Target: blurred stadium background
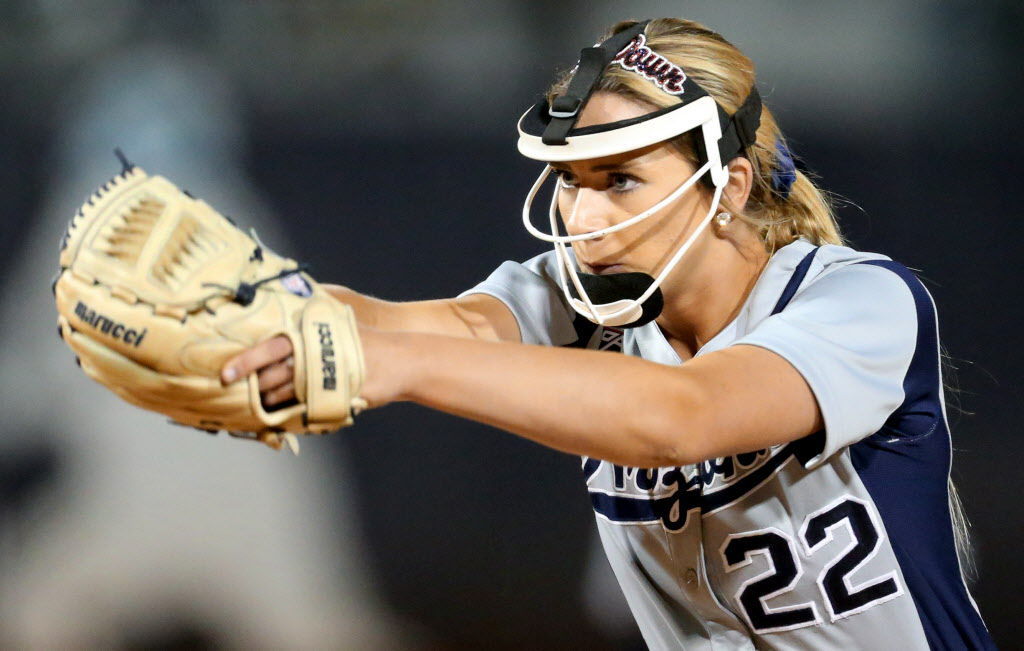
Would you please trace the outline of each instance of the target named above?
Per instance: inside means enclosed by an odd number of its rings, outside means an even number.
[[[315,276],[393,300],[451,296],[474,284],[504,259],[525,259],[542,250],[519,226],[519,206],[536,170],[515,153],[514,122],[561,68],[616,19],[685,14],[722,32],[758,63],[760,88],[798,154],[842,200],[840,220],[854,246],[886,253],[920,271],[937,300],[945,344],[959,375],[954,410],[955,473],[973,526],[979,577],[973,591],[998,643],[1012,649],[1024,636],[1015,584],[1022,579],[1022,361],[1019,205],[1024,10],[1018,0],[850,2],[695,2],[531,1],[148,2],[9,0],[0,5],[0,324],[0,399],[0,648],[633,649],[643,645],[599,551],[576,460],[489,429],[405,404],[368,414],[342,435],[304,442],[298,459],[250,445],[173,428],[91,385],[55,338],[49,284],[64,223],[94,187],[118,171],[114,146],[151,172],[165,174],[260,232],[282,252],[312,263]]]

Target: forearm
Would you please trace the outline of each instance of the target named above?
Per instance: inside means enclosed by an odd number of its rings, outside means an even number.
[[[461,299],[445,299],[409,302],[392,302],[368,296],[339,285],[324,285],[325,289],[334,297],[352,307],[360,324],[379,330],[428,333],[459,337],[467,337],[490,341],[519,341],[518,327],[510,312],[494,298],[482,295],[471,295]]]
[[[365,295],[344,286],[324,283],[323,288],[336,299],[352,307],[358,322],[363,325],[378,329],[389,330],[395,329],[387,327],[393,319],[388,313],[394,309],[391,302]]]
[[[556,449],[638,467],[661,467],[696,461],[702,419],[704,395],[675,367],[665,366],[627,356],[588,351],[475,341],[428,335],[365,332],[368,376],[363,395],[373,403],[406,400],[498,427]]]

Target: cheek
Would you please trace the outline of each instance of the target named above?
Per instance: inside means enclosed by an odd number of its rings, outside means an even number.
[[[699,199],[695,196],[688,199],[684,197],[670,207],[636,225],[635,230],[629,229],[637,239],[636,249],[639,254],[660,259],[671,253],[688,238],[704,216],[706,208],[702,210]]]
[[[688,231],[693,228],[705,217],[710,206],[710,197],[705,197],[704,193],[698,187],[691,187],[665,211],[671,216],[667,217],[673,222],[675,231]]]
[[[560,187],[558,194],[557,206],[559,215],[563,221],[571,215],[575,198],[575,193]]]

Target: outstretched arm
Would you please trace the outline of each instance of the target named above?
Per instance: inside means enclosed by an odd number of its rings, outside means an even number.
[[[363,335],[369,372],[363,395],[373,406],[403,399],[505,429],[555,449],[637,467],[675,466],[757,449],[794,440],[822,429],[822,418],[813,394],[801,375],[786,360],[771,351],[753,346],[737,346],[696,358],[680,366],[663,365],[633,357],[602,352],[466,340],[425,334],[366,331]]]
[[[822,428],[822,417],[813,394],[801,375],[781,356],[756,346],[736,346],[696,358],[680,366],[668,366],[623,355],[590,351],[536,346],[424,332],[388,331],[362,326],[361,333],[368,375],[361,394],[373,407],[396,401],[410,401],[501,428],[555,449],[637,467],[674,466],[754,450],[800,438]],[[290,341],[278,337],[240,356],[227,365],[241,376],[260,368],[261,387],[278,379],[267,375],[282,364],[268,364],[254,354],[261,351],[282,361],[290,352]],[[292,396],[290,385],[271,390],[264,397],[270,405]]]

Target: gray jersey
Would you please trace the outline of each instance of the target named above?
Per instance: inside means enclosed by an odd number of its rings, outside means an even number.
[[[799,441],[683,467],[640,469],[584,457],[582,465],[603,546],[645,640],[652,649],[741,649],[745,648],[852,649],[992,648],[992,643],[962,578],[955,551],[947,491],[951,447],[944,413],[935,309],[925,289],[908,270],[883,256],[797,241],[774,254],[736,318],[696,353],[701,355],[739,344],[762,346],[787,359],[805,377],[821,408],[825,429]],[[525,343],[619,351],[663,364],[682,363],[655,323],[629,330],[595,327],[571,311],[558,288],[554,254],[549,252],[522,264],[506,262],[469,293],[487,293],[505,302],[515,315]]]

